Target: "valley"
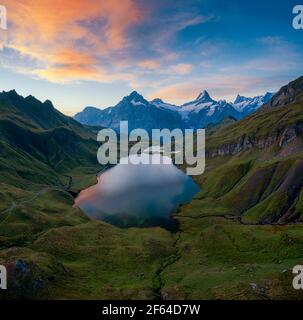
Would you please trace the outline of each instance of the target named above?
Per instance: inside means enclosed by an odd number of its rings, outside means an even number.
[[[303,118],[302,89],[302,77],[280,90],[265,107],[239,121],[227,121],[210,128],[207,139],[207,165],[205,175],[194,177],[201,190],[190,203],[180,206],[174,216],[180,224],[178,230],[173,233],[160,227],[146,228],[120,228],[104,222],[89,219],[80,209],[73,208],[74,199],[70,192],[76,193],[96,183],[96,173],[102,170],[96,159],[98,145],[94,131],[59,113],[49,101],[42,103],[32,97],[23,98],[14,92],[0,94],[0,123],[1,139],[0,160],[1,164],[0,215],[0,264],[7,265],[10,286],[7,292],[0,292],[1,299],[224,299],[258,299],[262,300],[303,299],[303,292],[292,288],[292,268],[303,262],[303,244],[302,221],[303,217],[302,172],[303,151],[302,128]]]

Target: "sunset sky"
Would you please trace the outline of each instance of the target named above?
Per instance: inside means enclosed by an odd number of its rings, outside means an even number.
[[[54,0],[0,0],[0,4],[7,6],[8,16],[7,42],[0,49],[0,91],[15,89],[22,95],[34,95],[41,100],[50,99],[58,109],[67,114],[72,115],[89,105],[102,108],[114,105],[124,96],[135,89],[149,99],[158,97],[169,102],[179,104],[193,99],[204,89],[208,90],[213,97],[233,100],[238,93],[250,96],[276,90],[281,86],[303,74],[303,30],[292,29],[293,7],[299,1],[285,0],[257,0],[253,1],[233,0]]]

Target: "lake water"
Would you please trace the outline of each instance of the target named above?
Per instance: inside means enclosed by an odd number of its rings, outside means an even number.
[[[152,155],[152,157],[161,157],[161,164],[119,164],[100,175],[97,184],[81,192],[75,201],[75,206],[79,207],[91,218],[108,222],[121,227],[142,226],[140,227],[157,226],[161,226],[169,229],[173,229],[177,228],[176,222],[171,217],[179,205],[190,202],[194,196],[199,190],[199,188],[190,177],[174,166],[170,158],[159,155]],[[136,157],[140,157],[133,154],[132,161]]]

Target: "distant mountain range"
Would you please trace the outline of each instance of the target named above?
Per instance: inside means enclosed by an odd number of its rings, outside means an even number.
[[[115,129],[119,128],[120,121],[128,120],[130,129],[139,128],[143,128],[147,130],[167,128],[169,129],[180,128],[191,128],[195,129],[202,128],[220,123],[225,118],[230,117],[239,120],[252,113],[268,102],[272,97],[274,93],[267,93],[263,96],[258,96],[253,98],[249,98],[238,95],[236,99],[233,103],[229,103],[224,100],[217,101],[211,98],[207,91],[202,91],[196,99],[183,105],[179,106],[167,103],[158,98],[151,101],[147,100],[141,95],[135,91],[128,96],[123,98],[116,106],[107,108],[103,110],[93,107],[87,107],[81,112],[75,115],[74,119],[83,124],[93,126],[100,126]]]
[[[246,116],[254,112],[264,105],[270,101],[274,94],[272,93],[267,93],[263,96],[257,96],[253,98],[249,98],[242,96],[238,95],[236,99],[233,104],[233,107],[238,111],[244,116]]]
[[[96,156],[99,145],[96,140],[96,132],[101,128],[84,126],[57,111],[50,101],[42,102],[31,96],[23,98],[14,91],[0,93],[0,264],[8,267],[8,290],[0,290],[0,299],[16,298],[21,299],[157,299],[161,297],[168,299],[294,299],[302,298],[301,292],[289,289],[293,276],[291,268],[302,260],[303,180],[303,76],[284,87],[264,106],[241,121],[234,121],[234,117],[227,117],[218,125],[211,125],[207,139],[207,169],[203,175],[194,177],[202,190],[192,203],[180,207],[173,217],[181,224],[177,237],[159,228],[127,229],[116,228],[106,223],[89,219],[80,211],[72,207],[74,202],[67,190],[65,175],[72,177],[72,192],[84,189],[96,182],[96,174],[100,169]],[[155,124],[154,113],[175,117],[176,125],[180,118],[185,122],[193,116],[192,111],[217,106],[204,91],[195,102],[180,107],[167,104],[159,100],[148,102],[136,93],[122,101],[119,107],[143,114]],[[237,103],[242,103],[243,110],[249,102],[239,96]],[[89,269],[93,276],[82,282]],[[140,113],[137,109],[154,110]],[[112,108],[116,115],[118,120],[118,112]]]

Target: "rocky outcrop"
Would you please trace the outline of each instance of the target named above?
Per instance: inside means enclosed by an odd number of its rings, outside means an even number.
[[[281,88],[278,93],[274,95],[272,99],[266,104],[264,105],[263,109],[267,109],[276,107],[280,106],[284,106],[291,103],[298,101],[303,101],[303,77],[301,77],[290,83],[289,84]]]
[[[63,275],[65,276],[69,273],[62,264],[53,256],[43,253],[36,253],[30,249],[14,247],[0,252],[0,264],[6,267],[7,273],[7,290],[0,290],[0,300],[7,300],[11,299],[28,300],[40,299],[43,297],[43,293],[51,282],[54,282],[59,277]],[[26,258],[27,254],[30,256]]]
[[[288,144],[299,136],[303,134],[303,123],[297,123],[293,125],[286,128],[283,132],[279,141],[279,146],[281,147]]]
[[[298,122],[285,128],[271,133],[270,135],[258,138],[249,136],[245,134],[241,136],[239,140],[231,143],[225,144],[216,148],[213,148],[206,151],[206,158],[212,158],[220,156],[230,156],[235,155],[241,152],[254,148],[261,149],[265,149],[277,143],[280,148],[286,145],[295,139],[299,136],[303,135],[303,122]]]

